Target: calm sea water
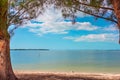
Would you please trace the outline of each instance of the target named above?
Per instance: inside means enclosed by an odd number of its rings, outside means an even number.
[[[99,50],[52,50],[48,51],[32,50],[19,50],[15,51],[11,50],[11,55],[12,63],[14,70],[23,70],[44,71],[61,72],[72,72],[70,71],[79,72],[91,72],[113,73],[120,73],[120,51],[118,50],[113,50],[115,51],[109,50],[103,50],[105,51]]]

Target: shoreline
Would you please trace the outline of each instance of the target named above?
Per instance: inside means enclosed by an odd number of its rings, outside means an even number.
[[[120,80],[120,74],[106,73],[89,73],[75,72],[47,72],[33,71],[15,71],[15,73],[19,79],[20,80]]]
[[[115,75],[120,75],[120,72],[96,72],[92,71],[94,72],[91,71],[87,71],[89,72],[85,71],[78,72],[76,71],[71,71],[73,70],[69,71],[56,71],[52,70],[54,71],[51,71],[47,70],[49,71],[45,70],[47,71],[43,70],[44,71],[40,70],[12,70],[16,73],[27,73],[27,74],[31,73],[29,74],[34,73],[56,73],[69,74],[82,74],[80,73],[85,74],[102,74]]]

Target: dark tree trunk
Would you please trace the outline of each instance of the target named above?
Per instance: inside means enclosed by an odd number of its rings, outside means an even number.
[[[10,37],[7,31],[8,30],[7,17],[8,13],[7,15],[8,7],[8,0],[3,0],[1,1],[0,2],[0,80],[17,80],[17,79],[13,72],[10,58]]]
[[[8,40],[6,39],[0,39],[0,80],[17,80],[17,79],[14,74],[12,69],[10,57],[10,53],[9,42],[9,38]]]
[[[119,33],[119,44],[120,42],[120,0],[111,0],[114,10],[116,16],[118,21],[118,25]]]

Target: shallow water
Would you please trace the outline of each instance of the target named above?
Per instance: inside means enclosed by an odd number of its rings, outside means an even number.
[[[79,72],[86,72],[109,73],[120,73],[120,51],[118,50],[52,50],[48,51],[34,50],[11,50],[11,55],[12,63],[14,70],[25,70],[30,71],[28,70],[35,71],[45,71],[50,72],[48,71],[57,72],[72,72],[70,71]]]

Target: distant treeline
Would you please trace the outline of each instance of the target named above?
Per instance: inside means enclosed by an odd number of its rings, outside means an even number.
[[[9,49],[12,50],[43,50],[48,51],[50,49]]]

